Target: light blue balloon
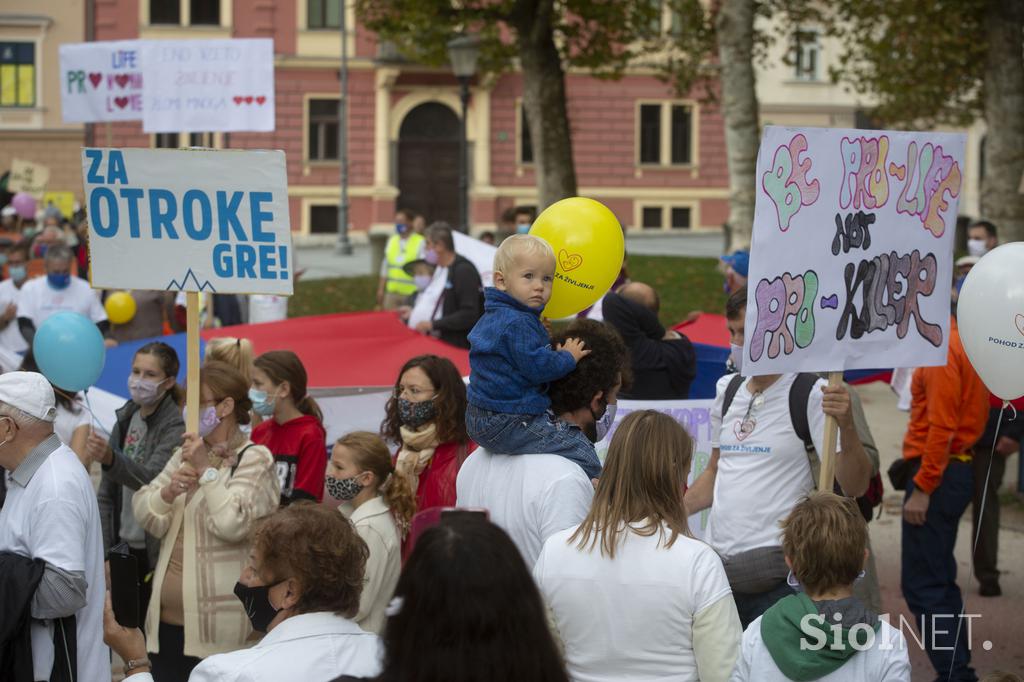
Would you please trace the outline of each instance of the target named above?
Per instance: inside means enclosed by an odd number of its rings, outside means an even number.
[[[33,341],[33,354],[42,374],[54,385],[65,390],[75,392],[87,389],[97,381],[103,370],[106,354],[103,338],[95,323],[81,314],[72,312],[59,312],[46,319],[36,332]]]

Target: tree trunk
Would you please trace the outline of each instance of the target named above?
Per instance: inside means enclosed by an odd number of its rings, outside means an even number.
[[[1024,3],[1001,0],[989,0],[986,16],[986,37],[988,45],[984,82],[984,106],[987,129],[981,198],[981,208],[984,218],[990,220],[997,226],[1001,242],[1024,240],[1024,194],[1020,193],[1024,164],[1024,55],[1022,36],[1024,29]]]
[[[570,129],[567,111],[564,73],[552,30],[553,0],[539,0],[530,11],[519,28],[519,54],[524,83],[523,105],[530,130],[538,198],[538,212],[551,204],[564,198],[576,195],[577,189]]]
[[[755,0],[722,0],[715,21],[721,68],[721,89],[730,185],[730,198],[729,227],[726,231],[726,251],[749,247],[750,243],[756,195],[756,162],[759,144],[758,103],[755,88],[755,75],[753,63]]]

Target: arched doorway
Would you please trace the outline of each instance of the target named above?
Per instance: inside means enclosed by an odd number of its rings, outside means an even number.
[[[415,107],[405,117],[399,131],[397,167],[397,183],[399,191],[397,207],[408,208],[423,214],[428,222],[442,220],[457,227],[459,216],[459,154],[460,120],[450,107],[438,102],[426,102]]]

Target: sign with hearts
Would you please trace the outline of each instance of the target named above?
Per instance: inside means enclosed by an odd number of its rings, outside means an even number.
[[[145,65],[143,92],[147,104],[143,116],[144,132],[273,131],[275,127],[273,45],[272,39],[226,39],[218,40],[142,41],[141,55]]]
[[[141,41],[109,41],[75,44],[62,44],[59,49],[63,122],[67,123],[141,120],[143,115],[143,70],[139,52]]]

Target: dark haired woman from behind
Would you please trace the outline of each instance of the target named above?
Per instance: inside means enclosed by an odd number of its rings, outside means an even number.
[[[152,342],[141,347],[135,354],[127,384],[131,398],[116,413],[116,420],[109,441],[94,431],[88,436],[87,453],[91,461],[102,463],[102,477],[97,493],[105,551],[120,543],[126,543],[138,561],[140,575],[145,576],[154,570],[159,553],[160,541],[146,533],[136,521],[132,509],[132,499],[136,491],[147,484],[161,472],[174,451],[181,443],[185,427],[181,414],[182,390],[176,383],[180,361],[174,349],[163,342]],[[149,601],[151,581],[143,581],[140,596],[140,613],[144,613]]]
[[[566,672],[547,622],[543,602],[519,551],[505,532],[482,517],[457,512],[421,534],[400,576],[383,637],[384,648],[383,669],[376,682],[569,682]],[[334,682],[351,682],[367,678],[339,677]]]
[[[252,383],[249,395],[255,414],[265,419],[252,430],[252,442],[266,446],[274,456],[281,488],[281,504],[286,505],[296,499],[307,499],[319,502],[323,499],[325,471],[327,464],[327,444],[322,412],[315,401],[308,393],[308,377],[302,362],[295,353],[285,350],[263,353],[253,362]]]
[[[410,359],[401,369],[392,396],[386,405],[386,417],[381,428],[382,436],[390,442],[400,444],[395,463],[396,473],[406,477],[417,498],[417,509],[423,510],[435,507],[454,506],[456,501],[456,479],[461,464],[476,447],[467,435],[465,422],[466,388],[459,371],[449,359],[433,355],[422,355]]]

